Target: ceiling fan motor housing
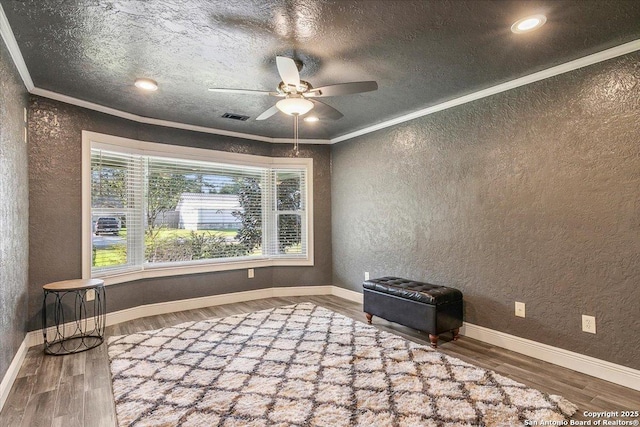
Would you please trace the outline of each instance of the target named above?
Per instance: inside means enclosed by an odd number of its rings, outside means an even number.
[[[300,80],[300,86],[296,87],[288,85],[283,81],[280,82],[277,88],[277,91],[282,94],[301,93],[305,93],[313,88],[310,83],[306,81]]]

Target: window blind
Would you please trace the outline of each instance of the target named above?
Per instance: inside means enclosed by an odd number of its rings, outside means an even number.
[[[306,172],[302,169],[273,169],[271,175],[272,179],[271,188],[270,218],[271,230],[268,252],[276,257],[289,256],[301,256],[307,253],[306,233],[302,232],[306,229]]]
[[[143,229],[141,220],[143,209],[143,160],[141,156],[93,149],[91,153],[91,185],[92,257],[92,270],[115,272],[140,269],[143,260],[141,246],[143,239]]]
[[[147,167],[147,238],[145,244],[146,263],[187,261],[261,256],[263,244],[262,227],[263,218],[262,191],[266,184],[268,169],[159,157],[149,157]]]
[[[303,258],[307,257],[307,172],[305,167],[276,168],[150,155],[91,148],[91,185],[93,274],[100,275],[162,267],[180,266],[189,264],[234,262],[239,260]]]

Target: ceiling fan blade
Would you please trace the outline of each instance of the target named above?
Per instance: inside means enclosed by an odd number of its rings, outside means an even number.
[[[312,89],[308,92],[304,96],[311,97],[322,97],[352,94],[378,90],[377,82],[373,81],[362,81],[360,82],[354,82],[331,85]]]
[[[262,95],[267,95],[276,96],[280,95],[276,92],[273,92],[256,90],[240,89],[218,88],[209,88],[208,90],[212,92],[227,93],[243,94]]]
[[[334,108],[320,101],[309,99],[314,105],[313,111],[321,118],[336,120],[342,118],[344,115]]]
[[[297,88],[300,86],[300,78],[297,66],[294,60],[288,57],[276,56],[276,63],[278,71],[283,82],[288,85]]]
[[[277,107],[275,105],[265,111],[257,117],[256,116],[256,120],[264,120],[272,116],[278,112],[279,111]]]

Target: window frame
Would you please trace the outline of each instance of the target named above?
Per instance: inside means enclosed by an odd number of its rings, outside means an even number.
[[[87,279],[92,278],[92,237],[91,174],[91,149],[96,148],[149,156],[173,157],[188,160],[205,161],[251,167],[272,168],[302,168],[306,170],[305,208],[302,220],[306,225],[307,239],[307,257],[299,255],[290,258],[280,255],[271,257],[265,256],[258,259],[246,259],[218,261],[205,260],[187,265],[165,266],[148,266],[143,263],[140,270],[122,272],[105,272],[94,277],[104,280],[107,285],[149,278],[170,276],[277,266],[314,266],[313,207],[313,158],[292,158],[272,157],[226,152],[137,140],[83,130],[82,137],[82,278]]]

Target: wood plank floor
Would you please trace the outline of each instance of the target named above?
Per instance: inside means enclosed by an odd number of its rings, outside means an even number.
[[[41,346],[30,349],[0,416],[0,427],[26,426],[112,426],[116,424],[106,344],[97,348],[83,353],[66,356],[44,356]],[[439,351],[491,370],[548,393],[562,395],[580,407],[573,419],[586,420],[583,411],[616,411],[640,409],[640,392],[620,386],[462,336],[458,342],[440,342]],[[107,337],[169,326],[184,322],[244,313],[307,301],[327,308],[360,321],[364,321],[361,305],[333,296],[309,296],[305,297],[273,298],[212,307],[143,318],[108,327],[106,331]],[[413,330],[374,317],[374,326],[402,336],[413,341],[428,345],[428,336]]]

